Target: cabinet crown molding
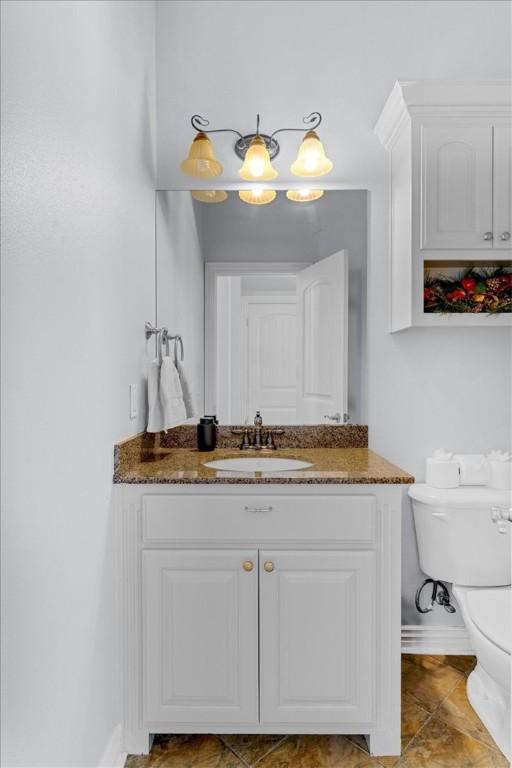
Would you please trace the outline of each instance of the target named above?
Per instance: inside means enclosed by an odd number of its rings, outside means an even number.
[[[510,115],[512,105],[512,81],[508,80],[429,80],[425,81],[396,81],[373,130],[383,145],[389,149],[400,130],[414,115],[439,115],[450,116],[487,114]]]

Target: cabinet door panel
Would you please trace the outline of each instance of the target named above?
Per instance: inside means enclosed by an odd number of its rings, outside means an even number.
[[[160,721],[182,723],[258,722],[257,667],[258,663],[257,568],[257,551],[143,551],[143,602],[144,632],[143,636],[144,718],[147,722]],[[255,563],[252,571],[243,570],[244,561]]]
[[[309,551],[305,552],[265,551],[260,554],[260,702],[262,722],[290,723],[371,722],[373,715],[375,637],[374,598],[375,576],[375,553],[366,551],[355,552]],[[272,573],[264,570],[264,562],[271,562],[274,566]]]
[[[492,231],[492,125],[486,120],[468,120],[463,122],[447,119],[422,123],[420,135],[421,157],[421,249],[483,249],[492,247],[492,239],[484,240],[484,234]]]
[[[512,249],[512,123],[504,120],[495,123],[494,132],[494,247],[502,249]]]

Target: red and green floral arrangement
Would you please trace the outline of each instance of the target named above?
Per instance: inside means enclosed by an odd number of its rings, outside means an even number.
[[[510,267],[501,266],[489,268],[471,267],[467,268],[457,277],[438,274],[433,276],[429,271],[425,271],[424,286],[424,312],[429,313],[512,313],[512,272]]]

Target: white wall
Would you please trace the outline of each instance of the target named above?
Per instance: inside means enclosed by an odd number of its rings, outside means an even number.
[[[115,538],[111,505],[113,442],[143,429],[146,417],[141,407],[137,420],[129,420],[128,385],[137,382],[143,402],[142,374],[146,359],[144,320],[154,318],[154,6],[152,2],[48,2],[3,2],[2,7],[3,262],[2,267],[3,474],[3,573],[2,766],[98,766],[121,717],[118,669],[117,623],[114,580]],[[110,745],[112,759],[116,751],[115,738]]]
[[[157,248],[156,263],[157,279],[156,283],[157,325],[167,327],[171,334],[181,334],[184,342],[186,371],[194,396],[196,407],[203,414],[204,392],[204,265],[192,198],[189,194],[161,191],[156,194],[156,218]]]
[[[317,108],[325,117],[319,133],[336,167],[324,184],[370,189],[370,216],[368,324],[368,409],[371,447],[423,479],[423,459],[438,445],[466,452],[510,445],[510,394],[511,390],[510,331],[504,328],[452,329],[416,329],[388,335],[388,156],[373,134],[373,126],[396,79],[489,79],[510,77],[511,4],[497,0],[439,0],[315,2],[172,2],[161,0],[158,4],[157,54],[159,126],[159,184],[171,188],[189,188],[190,180],[177,170],[193,135],[187,119],[198,111],[210,119],[213,127],[230,126],[250,132],[256,111],[262,112],[262,129],[298,123],[301,116]],[[459,612],[452,617],[441,609],[423,618],[414,611],[413,598],[420,579],[410,508],[404,505],[403,623],[461,623]],[[231,150],[232,137],[221,134],[213,139],[228,183],[236,183],[238,163]],[[293,134],[283,138],[283,149],[274,164],[280,173],[275,188],[285,188],[293,180],[288,171],[290,157],[297,148]],[[179,77],[169,78],[167,72],[180,70]],[[197,77],[198,63],[207,62]],[[192,60],[197,66],[182,66]]]

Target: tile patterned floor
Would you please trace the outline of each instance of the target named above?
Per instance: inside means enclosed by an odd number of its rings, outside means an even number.
[[[323,736],[224,735],[156,736],[149,756],[128,756],[125,768],[361,768],[508,768],[509,764],[497,748],[489,734],[467,701],[465,685],[466,678],[474,665],[474,658],[466,656],[426,656],[404,655],[402,659],[402,757],[370,757],[363,737]]]

